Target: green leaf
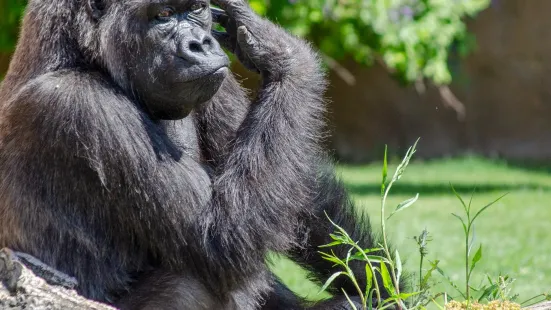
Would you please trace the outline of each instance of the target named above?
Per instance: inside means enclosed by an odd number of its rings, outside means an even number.
[[[390,296],[394,295],[394,288],[390,274],[386,265],[387,264],[382,263],[379,267],[380,269],[380,273],[383,281],[383,285],[387,291]]]
[[[419,295],[422,292],[414,292],[410,293],[401,293],[396,296],[398,299],[405,300],[413,296]]]
[[[317,246],[320,248],[331,247],[332,247],[336,245],[339,245],[343,243],[340,241],[335,241],[324,245]]]
[[[343,266],[344,264],[344,262],[334,255],[329,254],[324,252],[318,252],[322,257],[322,258],[326,260],[334,263],[337,265],[339,265]]]
[[[346,273],[340,271],[338,272],[336,272],[329,277],[324,284],[318,293],[318,294],[325,291],[334,280],[339,276]]]
[[[418,138],[414,144],[413,146],[409,147],[402,161],[398,166],[396,170],[390,183],[391,184],[399,180],[403,174],[403,173],[409,164],[409,162],[412,157],[416,151],[416,146],[420,138]]]
[[[477,263],[478,262],[479,262],[482,257],[482,245],[480,245],[477,251],[473,257],[471,261],[471,265],[470,267],[469,274],[471,274],[471,273],[475,267]]]
[[[481,301],[485,299],[498,289],[498,285],[497,284],[493,284],[488,287],[484,289],[484,290],[477,299],[479,301]]]
[[[396,266],[396,280],[399,285],[400,281],[400,280],[402,272],[402,263],[397,249],[395,252],[395,257],[394,261]]]
[[[365,261],[365,256],[367,256],[368,260],[377,258],[377,261],[381,260],[385,260],[386,258],[382,256],[374,255],[366,255],[370,253],[382,251],[382,249],[380,248],[374,248],[372,249],[366,249],[362,251],[358,251],[352,255],[350,259],[352,260],[356,260]]]
[[[470,256],[472,248],[476,239],[476,236],[475,227],[476,226],[472,225],[472,237],[470,241],[469,240],[467,255]]]
[[[473,221],[483,212],[489,207],[494,204],[498,201],[500,200],[507,195],[509,194],[507,193],[498,198],[492,202],[488,204],[478,211],[473,218],[471,222],[475,222]]]
[[[467,234],[467,227],[463,219],[463,217],[462,219],[459,215],[452,213],[453,216],[459,219],[462,224],[464,231],[465,234]]]
[[[416,196],[406,200],[400,203],[396,208],[387,218],[387,220],[389,219],[395,214],[409,207],[415,203],[418,199],[419,198],[419,194],[417,192]]]
[[[432,277],[432,273],[437,267],[437,263],[438,265],[439,261],[435,261],[435,264],[431,264],[431,266],[426,272],[424,276],[422,281],[421,288],[427,287],[429,279]]]
[[[365,290],[365,296],[368,296],[370,291],[373,286],[373,273],[374,271],[370,268],[369,264],[365,264],[366,285]]]
[[[465,295],[452,279],[439,267],[437,265],[439,261],[434,261],[436,262],[431,262],[431,263],[435,268],[437,272],[441,274],[447,281],[453,289],[454,288],[465,300],[466,298],[466,296]]]
[[[461,196],[458,194],[451,182],[449,183],[452,190],[452,191],[459,200],[461,203],[466,213],[468,214],[469,212],[468,208]]]

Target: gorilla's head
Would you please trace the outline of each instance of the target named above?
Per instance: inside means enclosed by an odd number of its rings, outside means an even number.
[[[153,117],[161,119],[179,119],[185,117],[197,106],[209,100],[217,92],[228,72],[229,60],[217,41],[211,35],[212,19],[208,0],[85,0],[88,17],[93,24],[93,36],[89,29],[81,29],[80,41],[121,87],[140,102]]]

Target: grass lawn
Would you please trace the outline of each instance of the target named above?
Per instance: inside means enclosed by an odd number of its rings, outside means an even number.
[[[481,242],[483,246],[483,256],[476,269],[473,284],[479,284],[486,273],[494,278],[501,273],[516,278],[512,291],[519,294],[519,302],[540,293],[551,291],[551,172],[547,169],[530,169],[475,157],[412,162],[401,179],[395,185],[390,193],[387,214],[400,202],[420,193],[419,200],[411,207],[394,216],[387,225],[390,239],[399,249],[402,260],[406,260],[404,269],[411,272],[418,270],[419,255],[413,238],[425,228],[432,234],[433,241],[429,245],[429,260],[441,260],[439,265],[462,289],[464,285],[464,240],[461,225],[450,213],[462,214],[462,207],[449,188],[450,181],[467,202],[472,191],[476,188],[473,203],[474,211],[504,194],[509,194],[479,217],[475,225],[476,235],[475,251]],[[374,223],[379,221],[381,162],[364,166],[340,166],[339,171],[358,205],[369,213]],[[317,287],[305,280],[304,273],[291,263],[283,259],[275,259],[274,270],[295,292],[313,299],[319,298]],[[441,276],[436,274],[435,278],[440,282],[435,289],[457,295]],[[390,165],[389,174],[394,172],[395,166]],[[390,164],[398,164],[397,159]]]

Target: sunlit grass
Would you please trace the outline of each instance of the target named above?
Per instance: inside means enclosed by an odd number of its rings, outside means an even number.
[[[510,193],[477,219],[476,229],[477,243],[483,243],[484,255],[472,279],[474,284],[478,284],[486,272],[494,277],[501,273],[517,279],[513,287],[515,292],[520,294],[520,301],[542,292],[551,291],[551,174],[546,169],[527,169],[489,160],[474,157],[423,162],[412,162],[401,180],[394,186],[387,203],[390,207],[418,193],[420,197],[415,205],[392,218],[387,227],[390,239],[400,250],[402,259],[406,260],[404,268],[410,271],[416,271],[419,258],[413,236],[418,235],[426,227],[432,235],[433,240],[429,245],[429,260],[439,259],[441,268],[459,284],[463,283],[464,271],[462,230],[458,221],[450,213],[461,213],[461,205],[451,191],[449,182],[467,199],[474,189],[473,205],[476,210],[505,193]],[[339,172],[357,203],[375,219],[379,216],[381,163],[374,163],[366,166],[340,166]],[[278,260],[274,269],[290,287],[301,295],[316,298],[318,287],[304,280],[304,273],[286,260]],[[444,279],[436,276],[441,282],[436,288],[454,294],[453,289],[446,285]],[[390,172],[395,167],[389,167]]]

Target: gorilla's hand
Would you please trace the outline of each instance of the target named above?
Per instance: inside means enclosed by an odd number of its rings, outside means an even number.
[[[225,32],[213,31],[214,37],[226,48],[237,56],[241,63],[249,69],[255,71],[262,73],[272,78],[277,78],[284,74],[289,70],[294,58],[300,58],[297,54],[299,48],[302,44],[294,37],[290,35],[280,28],[269,21],[258,16],[249,6],[244,0],[212,0],[213,4],[220,6],[223,10],[212,8],[213,21],[218,23],[227,30]]]

